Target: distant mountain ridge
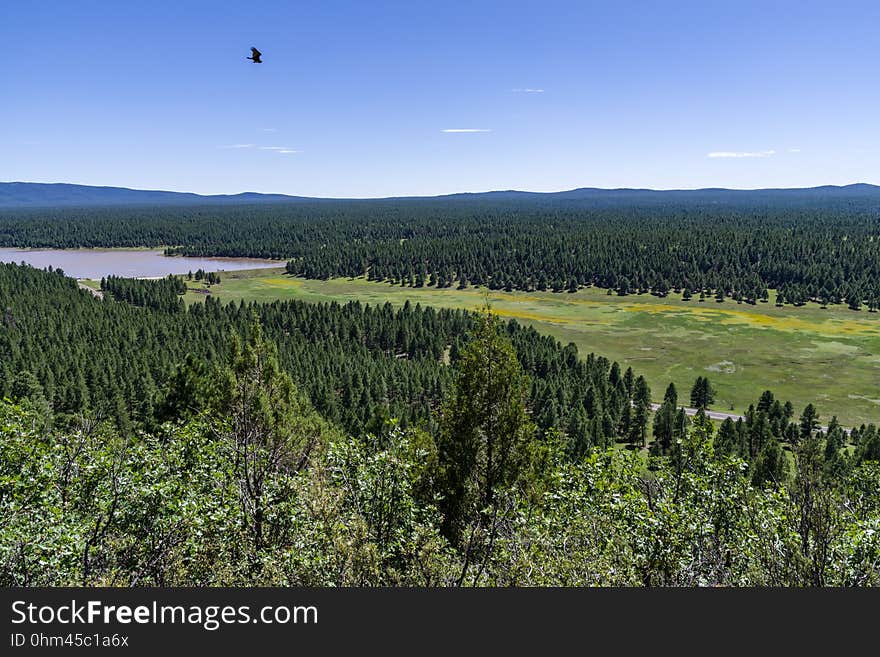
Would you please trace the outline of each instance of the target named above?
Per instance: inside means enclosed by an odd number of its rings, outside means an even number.
[[[267,203],[290,202],[307,199],[279,194],[264,194],[249,192],[231,195],[202,195],[191,193],[156,190],[140,190],[118,187],[91,186],[61,183],[0,182],[0,207],[78,207],[128,205],[183,205]]]
[[[428,198],[474,198],[479,197],[501,199],[551,198],[576,200],[593,198],[620,199],[634,199],[653,197],[672,197],[697,199],[715,197],[771,197],[802,196],[825,197],[829,196],[844,197],[856,197],[875,196],[880,198],[880,186],[864,183],[856,183],[842,186],[831,185],[803,188],[763,188],[746,190],[723,188],[678,189],[660,190],[645,188],[596,188],[588,187],[556,192],[532,192],[512,190],[471,193],[460,193]]]
[[[689,200],[701,202],[722,202],[752,198],[762,200],[794,198],[815,199],[875,198],[880,202],[880,186],[864,183],[859,183],[841,186],[829,185],[806,188],[775,188],[744,190],[709,188],[689,190],[660,190],[633,188],[606,189],[588,187],[556,192],[534,192],[514,190],[504,190],[431,196],[389,197],[381,199],[333,199],[250,192],[228,195],[203,195],[192,193],[81,185],[63,183],[0,182],[0,208],[125,206],[134,205],[220,205],[330,201],[480,200],[545,200],[574,201],[591,199],[613,201],[666,200]]]

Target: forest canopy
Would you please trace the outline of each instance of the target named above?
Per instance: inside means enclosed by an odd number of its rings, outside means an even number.
[[[655,294],[718,295],[752,303],[768,299],[769,290],[776,290],[779,304],[844,303],[855,309],[880,307],[880,208],[873,197],[834,198],[762,195],[680,200],[675,196],[646,196],[643,201],[604,199],[466,200],[331,201],[265,205],[6,210],[0,212],[0,247],[164,247],[169,255],[236,256],[284,259],[291,274],[316,279],[356,275],[404,286],[486,286],[496,289],[571,291],[591,285],[626,294],[649,291]]]

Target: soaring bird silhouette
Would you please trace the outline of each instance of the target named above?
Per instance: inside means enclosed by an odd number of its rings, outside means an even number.
[[[252,57],[245,57],[253,61],[253,63],[262,63],[261,58],[262,53],[255,48],[256,47],[251,47]]]

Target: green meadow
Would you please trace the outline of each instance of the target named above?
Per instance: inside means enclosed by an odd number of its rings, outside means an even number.
[[[662,397],[666,385],[673,380],[685,401],[695,377],[707,375],[718,391],[715,409],[742,413],[766,389],[771,389],[779,398],[791,400],[798,410],[810,401],[817,404],[823,424],[835,413],[844,424],[880,423],[880,316],[863,310],[856,312],[837,305],[823,310],[817,305],[777,308],[771,303],[760,303],[754,306],[729,300],[719,304],[713,298],[684,302],[676,295],[661,299],[647,294],[620,297],[592,287],[572,293],[490,291],[482,288],[455,289],[411,288],[357,279],[309,280],[287,276],[282,269],[224,273],[222,283],[209,288],[211,295],[223,301],[297,299],[316,302],[357,300],[363,303],[402,305],[406,301],[439,307],[478,309],[488,301],[494,311],[552,335],[564,343],[574,342],[583,356],[594,351],[646,375],[656,400]],[[205,297],[203,285],[191,283],[186,301],[197,302]]]

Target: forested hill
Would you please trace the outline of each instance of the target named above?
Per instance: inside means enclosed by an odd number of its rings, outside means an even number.
[[[191,205],[256,203],[273,202],[297,202],[298,197],[276,194],[262,194],[250,192],[230,195],[203,195],[188,193],[154,190],[140,190],[116,187],[93,186],[59,183],[0,182],[0,207],[16,208],[33,207],[83,207],[139,205]]]
[[[429,424],[452,379],[448,363],[456,361],[474,319],[466,312],[407,305],[403,307],[285,302],[222,305],[212,300],[185,308],[170,280],[144,281],[110,278],[103,281],[108,300],[100,303],[57,270],[53,273],[0,262],[0,397],[35,388],[58,416],[87,412],[114,420],[123,431],[134,425],[147,427],[176,415],[185,382],[205,376],[203,369],[228,355],[234,334],[247,336],[252,317],[259,320],[267,337],[277,344],[279,362],[324,417],[356,436],[394,416],[403,426]],[[574,345],[565,346],[515,322],[504,326],[527,373],[533,378],[528,400],[539,431],[566,426],[573,451],[581,452],[624,435],[640,440],[647,418],[631,422],[629,411],[640,377],[592,354],[581,360]]]
[[[805,202],[821,200],[870,199],[880,200],[880,186],[862,183],[841,186],[828,185],[806,188],[773,188],[746,190],[719,188],[708,188],[688,190],[662,190],[631,188],[605,189],[588,187],[556,192],[541,193],[514,190],[452,194],[433,198],[443,199],[520,200],[568,202],[585,201],[628,204],[685,202],[694,203],[730,203],[735,204],[765,202]]]
[[[462,193],[428,197],[398,197],[372,200],[375,202],[442,200],[513,201],[550,202],[555,203],[630,204],[683,202],[690,203],[774,203],[807,202],[821,200],[873,199],[880,202],[880,186],[861,183],[842,186],[830,185],[808,188],[737,190],[718,188],[690,190],[616,189],[581,188],[557,192],[533,192],[514,190]],[[290,203],[306,201],[345,202],[347,199],[320,199],[280,194],[266,194],[251,192],[217,195],[202,195],[191,193],[58,183],[0,182],[0,207],[13,208],[36,207],[74,207],[148,205],[233,205],[245,203]]]

